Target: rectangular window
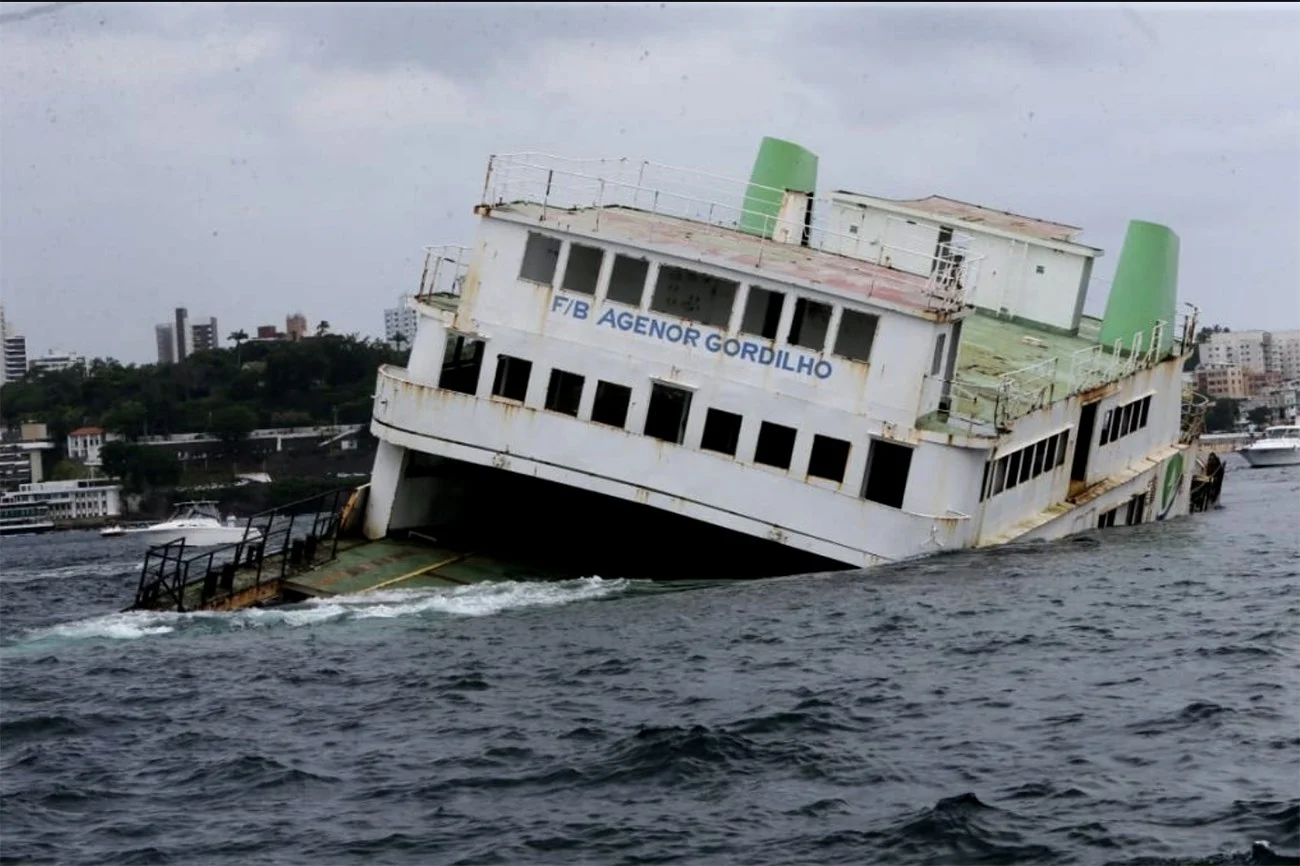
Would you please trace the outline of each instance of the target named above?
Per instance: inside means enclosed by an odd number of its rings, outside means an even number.
[[[661,265],[650,304],[650,310],[693,320],[712,327],[726,328],[729,323],[732,308],[739,285],[737,282],[680,267]]]
[[[842,483],[851,444],[845,441],[822,435],[815,435],[813,441],[807,474],[811,477],[816,477]]]
[[[1032,475],[1034,477],[1041,475],[1044,470],[1047,441],[1046,439],[1035,444],[1034,449],[1034,453]]]
[[[1033,445],[1028,447],[1023,448],[1018,452],[1021,456],[1021,466],[1019,480],[1021,484],[1026,483],[1032,478]]]
[[[1111,441],[1115,441],[1122,435],[1121,428],[1123,413],[1118,408],[1111,413],[1110,434]]]
[[[995,495],[1001,493],[1005,488],[1008,469],[1008,460],[1005,456],[998,459],[995,464],[994,481],[992,491],[990,495]]]
[[[443,364],[439,374],[438,387],[447,390],[471,395],[476,393],[481,370],[485,347],[483,341],[470,339],[460,335],[449,334]]]
[[[832,309],[830,305],[801,297],[796,300],[787,342],[791,345],[807,348],[820,352],[825,348]]]
[[[1043,462],[1043,471],[1050,471],[1055,467],[1056,461],[1055,457],[1056,453],[1057,437],[1053,436],[1045,441],[1045,454]]]
[[[983,471],[979,501],[982,502],[986,500],[990,494],[990,481],[992,462],[986,461]]]
[[[666,441],[680,444],[683,440],[693,393],[688,390],[667,385],[656,382],[652,384],[644,430],[645,435]]]
[[[761,424],[753,462],[777,468],[788,470],[790,466],[797,432],[792,428],[766,421]]]
[[[1152,397],[1148,396],[1142,399],[1139,420],[1139,428],[1144,428],[1147,426],[1149,411]]]
[[[1069,431],[1067,430],[1062,432],[1057,436],[1056,457],[1055,466],[1059,467],[1064,464],[1066,457],[1066,451],[1068,443],[1068,437]]]
[[[1100,440],[1100,445],[1106,445],[1110,440],[1110,425],[1113,410],[1107,410],[1103,416],[1101,427]]]
[[[1019,481],[1021,453],[1019,450],[1008,455],[1008,460],[1007,489],[1011,489],[1018,485]]]
[[[590,295],[594,295],[604,254],[602,249],[571,242],[565,273],[562,282],[562,288],[568,291]]]
[[[598,380],[595,392],[591,418],[593,422],[620,428],[625,426],[631,395],[632,388]]]
[[[901,508],[904,501],[912,456],[912,448],[880,439],[871,440],[868,456],[867,472],[863,492],[863,498],[894,508]]]
[[[534,232],[529,232],[526,243],[520,271],[520,279],[551,286],[554,278],[561,246],[561,240]]]
[[[745,309],[740,326],[742,332],[770,339],[776,339],[785,294],[751,285],[748,293]]]
[[[547,410],[577,417],[585,380],[583,376],[558,369],[552,369],[544,405]]]
[[[842,312],[834,347],[834,354],[852,360],[869,362],[879,320],[876,316],[845,308]]]
[[[607,291],[607,300],[614,302],[639,307],[641,302],[648,276],[649,262],[645,259],[616,254]]]
[[[492,390],[492,395],[521,402],[525,400],[531,371],[532,363],[529,361],[505,355],[499,355]]]
[[[700,447],[703,449],[734,456],[737,449],[742,422],[742,416],[710,407],[707,412]]]

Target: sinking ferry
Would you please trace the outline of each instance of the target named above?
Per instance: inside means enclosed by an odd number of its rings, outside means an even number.
[[[1061,537],[1102,527],[1163,520],[1199,509],[1191,490],[1201,456],[1194,445],[1196,403],[1184,396],[1180,375],[1195,333],[1195,309],[1176,315],[1178,237],[1164,225],[1131,221],[1102,319],[1082,314],[1099,251],[1074,239],[1081,229],[939,197],[899,201],[844,191],[816,194],[817,157],[795,143],[765,138],[748,183],[629,159],[572,160],[531,153],[490,157],[473,246],[429,248],[420,291],[408,301],[420,318],[407,366],[380,369],[371,430],[380,442],[366,502],[364,532],[372,539],[411,529],[485,544],[523,534],[531,544],[625,555],[624,567],[675,574],[690,564],[746,575],[877,566],[939,551]]]
[[[1102,528],[1166,520],[1214,505],[1223,473],[1196,445],[1208,401],[1182,391],[1181,372],[1196,333],[1196,310],[1177,311],[1178,237],[1162,224],[1130,222],[1101,320],[1083,314],[1100,250],[1076,241],[1078,228],[939,197],[895,200],[846,191],[817,195],[817,157],[795,143],[767,138],[746,182],[627,159],[571,160],[534,153],[490,157],[472,246],[428,248],[419,291],[407,301],[419,316],[407,366],[379,369],[370,430],[380,440],[369,483],[302,518],[268,514],[260,541],[218,568],[211,557],[192,567],[181,552],[154,551],[147,560],[136,606],[234,606],[373,588],[473,581],[523,557],[567,553],[589,576],[681,578],[754,577],[873,567],[938,552],[1058,538]]]

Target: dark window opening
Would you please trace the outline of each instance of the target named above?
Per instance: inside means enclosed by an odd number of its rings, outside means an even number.
[[[759,433],[753,462],[777,468],[788,470],[791,463],[796,436],[796,429],[768,422],[762,422]]]
[[[1126,521],[1128,525],[1138,525],[1142,523],[1145,511],[1146,497],[1146,493],[1141,493],[1129,500],[1126,517]]]
[[[1008,462],[1007,489],[1011,489],[1019,484],[1020,471],[1021,451],[1016,451],[1008,456]]]
[[[869,450],[867,472],[863,493],[865,499],[894,508],[901,508],[904,500],[912,456],[912,448],[902,445],[878,439],[872,441]]]
[[[600,270],[604,254],[603,249],[573,243],[571,245],[562,284],[564,290],[591,295],[595,294]]]
[[[843,480],[849,454],[850,446],[849,442],[821,435],[814,435],[807,474],[811,477],[817,477],[841,483]]]
[[[446,351],[437,386],[446,390],[472,395],[476,393],[480,375],[485,347],[483,341],[470,339],[462,336],[449,334]]]
[[[937,334],[932,361],[931,375],[935,376],[939,374],[943,367],[946,333]]]
[[[1118,407],[1111,412],[1110,437],[1111,441],[1117,440],[1122,434],[1123,411]]]
[[[546,285],[551,285],[554,278],[562,242],[558,239],[534,232],[529,232],[525,247],[520,273],[521,279]]]
[[[680,444],[683,440],[693,393],[687,390],[653,382],[650,396],[644,430],[645,435],[666,441]]]
[[[1022,484],[1027,482],[1032,479],[1033,459],[1033,445],[1020,450],[1021,460],[1021,466],[1019,479]]]
[[[1088,463],[1094,437],[1097,414],[1098,404],[1094,402],[1082,406],[1075,444],[1071,470],[1070,480],[1074,482],[1084,482],[1087,477]]]
[[[591,418],[593,422],[621,428],[625,426],[631,395],[631,388],[629,387],[598,380],[594,397]]]
[[[619,303],[639,307],[648,277],[649,263],[646,259],[634,258],[616,254],[606,296],[608,300]]]
[[[1034,447],[1034,452],[1032,475],[1035,477],[1041,475],[1044,470],[1047,440],[1038,442]]]
[[[825,349],[832,309],[830,305],[800,297],[796,299],[787,342],[791,345],[807,348],[820,352]]]
[[[583,376],[557,369],[552,369],[544,405],[547,410],[577,417],[585,380]]]
[[[942,267],[946,268],[951,258],[951,244],[954,232],[951,226],[941,225],[939,228],[934,256],[930,273],[934,273]]]
[[[709,326],[724,328],[728,325],[739,284],[734,281],[679,267],[661,265],[649,307],[654,311],[693,320]]]
[[[1123,407],[1123,415],[1121,423],[1121,435],[1126,436],[1134,430],[1133,422],[1135,417],[1134,404],[1129,404]]]
[[[1056,438],[1056,455],[1055,468],[1064,464],[1068,440],[1068,430],[1061,432]]]
[[[1118,510],[1118,506],[1098,516],[1098,528],[1109,528],[1114,526]]]
[[[1110,429],[1113,410],[1107,410],[1103,416],[1100,433],[1100,445],[1108,444],[1110,440]]]
[[[1142,399],[1138,427],[1143,428],[1147,427],[1150,406],[1151,402],[1151,397],[1149,396]]]
[[[780,320],[785,294],[751,285],[739,329],[745,333],[761,336],[768,339],[776,339]]]
[[[702,450],[707,450],[734,456],[737,450],[742,422],[742,416],[710,407],[707,412],[700,446]]]
[[[525,400],[533,362],[501,354],[497,360],[497,365],[492,388],[492,395],[521,402]]]
[[[992,462],[986,461],[983,471],[979,501],[983,503],[991,494],[990,481]]]
[[[1043,464],[1044,471],[1049,471],[1056,466],[1056,453],[1057,437],[1054,436],[1045,441],[1045,454]]]
[[[834,347],[834,354],[849,359],[865,362],[869,362],[879,320],[877,316],[843,308]]]
[[[1002,457],[997,460],[995,464],[994,480],[992,489],[990,495],[995,495],[1002,492],[1005,488],[1006,479],[1007,475],[1008,461],[1006,457]]]

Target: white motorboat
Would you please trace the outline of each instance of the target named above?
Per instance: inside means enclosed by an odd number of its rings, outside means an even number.
[[[1241,455],[1254,468],[1282,466],[1300,464],[1300,425],[1280,425],[1266,428],[1262,437],[1239,451]]]
[[[188,546],[210,546],[260,540],[262,536],[261,531],[241,524],[232,516],[222,518],[215,501],[194,501],[178,503],[166,521],[141,527],[110,526],[101,531],[101,537],[143,536],[155,543],[165,543],[183,539]]]

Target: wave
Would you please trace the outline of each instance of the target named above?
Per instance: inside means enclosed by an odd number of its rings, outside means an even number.
[[[507,581],[483,583],[448,589],[383,590],[375,592],[310,600],[304,603],[270,608],[252,608],[234,612],[206,612],[178,613],[151,611],[118,612],[29,630],[17,643],[26,645],[93,640],[132,640],[198,628],[212,631],[278,627],[297,628],[347,621],[402,618],[433,614],[457,617],[489,616],[513,610],[562,605],[605,598],[625,592],[631,583],[623,579],[608,580],[595,576],[563,581]]]

